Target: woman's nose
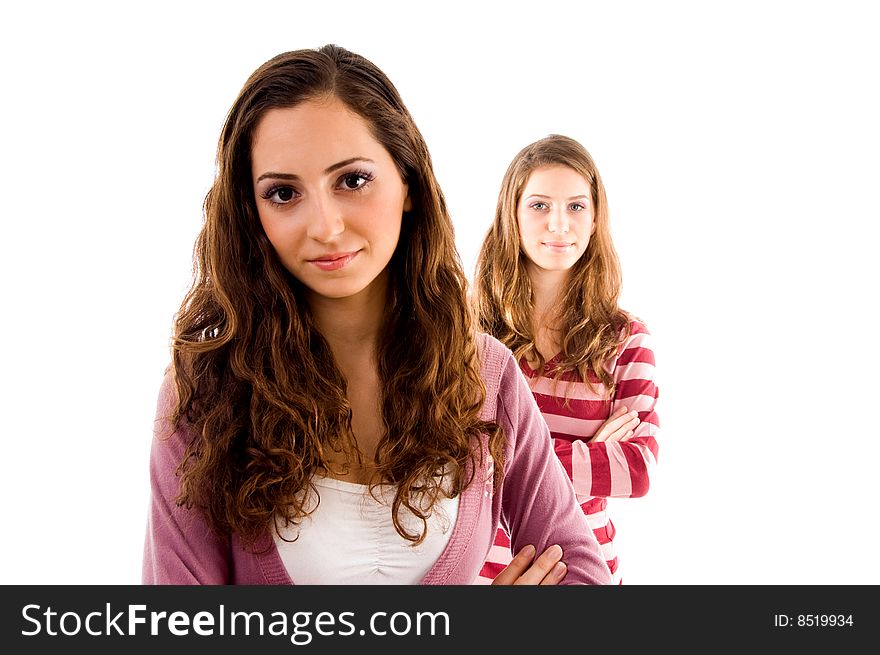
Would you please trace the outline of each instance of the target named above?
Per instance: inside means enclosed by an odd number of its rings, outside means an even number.
[[[566,234],[569,230],[569,225],[568,218],[563,210],[557,207],[552,209],[549,213],[548,220],[548,231],[554,234]]]
[[[344,232],[345,226],[340,207],[331,200],[318,197],[313,199],[308,213],[307,236],[319,242],[326,242],[330,241]]]

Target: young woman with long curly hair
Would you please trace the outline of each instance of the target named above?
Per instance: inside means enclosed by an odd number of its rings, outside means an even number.
[[[216,179],[205,200],[205,224],[196,242],[194,282],[174,320],[171,364],[161,387],[151,457],[151,503],[143,565],[144,583],[468,584],[476,579],[500,523],[507,527],[519,556],[498,580],[505,584],[609,583],[611,576],[550,444],[547,428],[509,350],[475,329],[450,218],[424,140],[394,86],[376,66],[360,56],[333,45],[281,54],[262,65],[248,79],[226,118],[218,146]]]

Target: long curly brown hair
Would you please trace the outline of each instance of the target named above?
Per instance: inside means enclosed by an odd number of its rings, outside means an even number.
[[[480,328],[496,337],[511,349],[516,357],[538,362],[537,371],[544,368],[546,362],[536,346],[536,337],[532,321],[533,291],[526,267],[526,256],[521,247],[517,210],[522,192],[532,172],[541,167],[559,165],[568,167],[582,175],[589,185],[594,214],[594,230],[586,250],[570,271],[569,282],[562,299],[559,325],[562,350],[555,369],[557,382],[566,372],[575,372],[588,384],[597,379],[613,391],[613,380],[603,365],[628,335],[630,316],[617,305],[622,281],[619,260],[612,242],[609,226],[606,193],[596,165],[587,150],[577,141],[565,136],[553,134],[526,146],[513,159],[504,176],[498,198],[494,220],[482,244],[476,264],[473,300]]]
[[[210,525],[221,534],[236,533],[248,544],[306,516],[312,474],[331,469],[330,451],[359,453],[353,434],[346,381],[313,320],[300,283],[282,266],[258,219],[251,175],[251,150],[255,127],[268,109],[292,107],[311,99],[334,96],[367,121],[375,138],[388,150],[408,188],[413,206],[403,223],[398,245],[389,265],[388,305],[377,357],[385,432],[374,456],[379,482],[398,486],[391,512],[397,532],[417,545],[426,532],[408,533],[398,517],[403,506],[427,525],[426,497],[432,507],[442,494],[458,494],[472,482],[484,434],[497,467],[503,465],[503,435],[499,425],[478,418],[485,398],[472,313],[467,301],[467,282],[455,246],[453,228],[425,141],[391,81],[369,60],[332,44],[316,49],[281,53],[258,68],[248,79],[228,113],[218,145],[216,177],[204,203],[205,222],[195,244],[193,283],[174,319],[172,361],[177,397],[173,425],[186,427],[193,435],[179,468],[181,506],[200,508]],[[437,473],[452,472],[446,483]]]

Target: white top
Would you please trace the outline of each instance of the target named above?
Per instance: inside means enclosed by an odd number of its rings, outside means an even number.
[[[297,584],[418,584],[440,556],[448,543],[457,517],[459,496],[451,499],[442,496],[427,520],[427,533],[423,542],[416,547],[399,535],[394,527],[391,508],[397,487],[388,484],[378,485],[371,495],[369,486],[315,475],[312,480],[319,490],[320,502],[313,498],[310,508],[317,504],[317,509],[294,525],[279,529],[284,539],[275,534],[274,538],[281,558],[292,581]],[[419,534],[424,529],[421,521],[403,506],[400,510],[400,521],[408,532]]]

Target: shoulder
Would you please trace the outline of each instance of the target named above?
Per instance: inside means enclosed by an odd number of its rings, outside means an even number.
[[[481,370],[485,373],[489,373],[502,370],[506,366],[508,358],[512,358],[512,352],[500,341],[488,333],[482,332],[477,332],[476,337],[478,354],[481,362]]]
[[[482,414],[484,419],[495,416],[498,404],[499,396],[509,393],[510,387],[517,381],[515,376],[520,374],[512,352],[500,341],[487,333],[478,332],[476,336],[478,353],[481,365],[481,376],[486,389],[486,398]]]
[[[175,412],[178,398],[173,367],[169,365],[165,370],[160,384],[156,409],[156,421],[154,426],[157,437],[169,436],[166,430]]]
[[[643,320],[630,316],[628,323],[629,335],[632,336],[642,334],[650,334],[650,333],[646,324]]]
[[[619,344],[617,352],[618,357],[628,348],[634,345],[644,343],[649,343],[651,339],[651,334],[645,322],[641,319],[628,314],[628,319],[626,324],[621,330],[619,336]]]
[[[175,417],[177,411],[178,397],[176,382],[173,367],[169,365],[165,371],[159,389],[153,431],[153,456],[163,455],[175,460],[182,456],[191,437],[183,424],[176,424]]]
[[[486,383],[495,380],[500,380],[509,374],[510,369],[519,370],[512,351],[499,340],[487,333],[477,332],[477,350],[481,365],[481,375]]]
[[[611,368],[636,362],[654,364],[653,347],[653,337],[647,325],[643,320],[630,316],[627,326],[621,333],[621,339],[616,356],[611,363]]]

